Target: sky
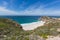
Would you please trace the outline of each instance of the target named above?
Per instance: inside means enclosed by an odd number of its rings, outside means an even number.
[[[34,15],[43,16],[60,16],[60,0],[0,0],[0,15],[27,15],[36,16]]]

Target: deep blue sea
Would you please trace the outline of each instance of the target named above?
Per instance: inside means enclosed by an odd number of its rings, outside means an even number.
[[[29,23],[38,21],[38,19],[42,16],[0,16],[2,18],[7,18],[12,19],[12,20],[17,22],[21,24],[25,23]],[[49,16],[52,17],[58,17],[56,18],[60,17],[60,16]]]
[[[29,23],[38,21],[38,18],[40,18],[40,16],[0,16],[2,18],[7,18],[12,19],[12,20],[17,22],[21,24],[25,23]]]

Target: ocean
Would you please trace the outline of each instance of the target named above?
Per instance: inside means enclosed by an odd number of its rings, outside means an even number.
[[[0,18],[7,18],[12,19],[12,20],[17,22],[21,24],[29,23],[39,21],[37,20],[41,17],[39,16],[0,16]]]
[[[17,22],[21,24],[29,23],[38,21],[38,19],[42,16],[0,16],[2,18],[7,18],[12,19],[12,20]],[[51,17],[55,17],[59,18],[60,16],[49,16]]]

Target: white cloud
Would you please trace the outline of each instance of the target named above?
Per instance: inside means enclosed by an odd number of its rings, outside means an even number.
[[[50,6],[55,4],[59,2],[60,2],[60,1],[56,1],[58,0],[54,1],[45,5],[44,5],[40,8],[44,8],[50,5]]]
[[[1,7],[0,5],[0,15],[12,15],[17,14],[17,12],[6,9],[6,7]]]
[[[19,12],[23,15],[47,15],[48,17],[48,15],[52,16],[56,16],[60,15],[60,10],[54,10],[53,8],[43,9],[46,7],[50,5],[53,5],[57,3],[58,2],[60,2],[60,1],[54,1],[54,2],[44,5],[39,5],[39,7],[35,9],[36,8],[33,8],[38,6],[36,4],[32,5],[25,10],[21,12]]]
[[[37,6],[38,3],[39,5],[38,1],[37,3],[32,5],[26,9],[22,11],[18,12],[6,9],[6,6],[4,7],[0,6],[0,15],[48,15],[46,16],[50,15],[54,15],[52,16],[56,15],[60,15],[60,10],[53,10],[53,8],[48,9],[44,9],[44,7],[51,5],[52,5],[58,2],[59,1],[55,1],[53,2],[45,5],[41,5]],[[3,4],[5,5],[7,5],[7,3]],[[24,3],[23,2],[23,4],[24,4]],[[36,7],[37,7],[37,8],[36,9]]]
[[[8,4],[9,5],[7,1],[3,1],[1,6],[0,7],[0,15],[16,15],[17,13],[17,12],[7,9]],[[11,0],[10,0],[8,1],[13,1]]]
[[[56,16],[60,15],[60,10],[56,10],[52,8],[50,9],[44,9],[36,8],[38,9],[29,10],[31,11],[27,10],[23,13],[29,15],[46,15],[49,16],[47,15],[54,16],[55,15]]]

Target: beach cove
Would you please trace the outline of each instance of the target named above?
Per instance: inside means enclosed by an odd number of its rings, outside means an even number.
[[[43,26],[45,22],[42,21],[39,21],[30,23],[21,24],[24,30],[33,30],[40,26]]]

